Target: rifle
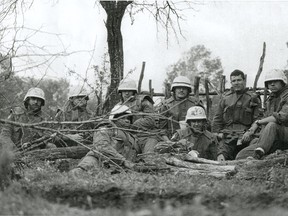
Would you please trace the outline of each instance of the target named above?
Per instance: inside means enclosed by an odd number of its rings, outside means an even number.
[[[22,151],[29,151],[35,149],[44,145],[48,142],[52,140],[54,138],[52,137],[47,135],[45,136],[44,136],[35,140],[28,142],[22,144]]]

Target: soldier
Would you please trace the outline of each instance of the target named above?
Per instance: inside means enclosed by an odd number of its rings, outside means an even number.
[[[135,81],[131,79],[122,79],[117,90],[121,97],[121,102],[118,103],[118,105],[126,105],[131,110],[132,114],[132,122],[135,129],[139,128],[141,131],[142,129],[151,131],[156,129],[155,119],[154,112],[155,114],[153,105],[154,103],[153,99],[148,95],[138,94],[138,90],[137,85]],[[153,152],[156,144],[160,141],[158,137],[154,137],[150,136],[147,140],[147,134],[142,134],[138,134],[138,138],[146,141],[146,144],[142,153]]]
[[[24,98],[24,108],[20,107],[16,107],[11,110],[11,114],[9,116],[7,120],[22,123],[36,123],[41,122],[46,120],[43,113],[41,109],[45,104],[45,95],[42,89],[34,87],[36,88],[30,88],[26,94]],[[43,131],[37,131],[34,129],[26,127],[16,126],[9,124],[5,124],[1,132],[0,137],[3,142],[10,146],[18,148],[27,148],[29,143],[34,140],[42,138],[45,135]],[[48,142],[43,142],[40,148],[51,148],[56,146],[52,143]]]
[[[63,110],[58,110],[58,111],[55,117],[55,120],[60,121],[83,121],[88,120],[92,117],[92,113],[91,111],[87,109],[87,103],[89,99],[89,95],[88,94],[85,90],[84,88],[77,89],[76,87],[69,95],[69,99],[68,100],[65,104]]]
[[[70,171],[75,174],[79,173],[82,170],[86,170],[90,169],[95,166],[100,166],[101,162],[111,162],[112,161],[118,165],[126,168],[133,169],[135,168],[136,155],[143,152],[145,147],[145,141],[141,139],[141,140],[138,139],[137,134],[133,134],[124,130],[130,128],[132,124],[133,120],[133,116],[131,110],[125,105],[116,105],[112,110],[109,117],[110,121],[104,122],[102,127],[98,131],[94,132],[93,139],[93,150],[94,150],[104,155],[104,157],[92,151],[88,152],[86,156],[81,160],[77,167]]]
[[[239,70],[234,70],[230,75],[231,89],[229,92],[225,93],[223,97],[220,101],[212,123],[212,132],[218,135],[221,140],[219,148],[217,160],[221,161],[226,160],[233,160],[239,151],[248,145],[252,138],[251,132],[245,132],[251,125],[259,116],[261,112],[261,102],[260,97],[256,94],[247,90],[249,89],[245,87],[245,77],[243,72]],[[243,136],[241,140],[238,135],[232,136],[235,131],[240,131]],[[222,130],[230,131],[232,133],[223,137]]]
[[[76,87],[70,92],[68,101],[65,104],[63,110],[58,110],[54,120],[59,121],[67,121],[76,122],[89,120],[93,115],[91,111],[87,107],[87,103],[89,99],[89,95],[83,87],[79,88]],[[68,139],[67,137],[58,138],[56,143],[58,147],[69,146],[77,145],[77,143],[72,141],[74,140],[88,144],[92,144],[92,136],[90,136],[90,133],[76,133],[74,134],[65,134],[72,139]],[[90,125],[86,124],[80,125],[76,125],[70,124],[72,125],[66,125],[61,128],[64,129],[90,129]]]
[[[192,106],[199,105],[203,106],[203,103],[194,97],[190,97],[189,95],[192,91],[190,80],[186,77],[182,76],[177,76],[173,81],[171,86],[172,96],[166,100],[163,101],[157,108],[158,112],[161,116],[159,120],[159,128],[165,130],[166,132],[163,138],[168,141],[171,137],[176,131],[176,130],[180,129],[179,121],[184,121],[188,109]]]
[[[282,70],[276,70],[274,69],[266,74],[264,83],[266,88],[270,89],[270,95],[266,102],[264,118],[257,120],[253,123],[251,127],[248,131],[253,135],[257,129],[262,126],[262,128],[259,139],[256,140],[256,144],[251,145],[239,152],[236,159],[244,159],[248,157],[248,156],[252,156],[256,159],[261,159],[265,155],[275,152],[277,149],[284,150],[288,148],[288,126],[288,95],[287,78]]]
[[[189,108],[186,115],[185,121],[188,126],[182,129],[177,130],[171,139],[171,141],[187,140],[190,145],[189,149],[191,149],[193,153],[196,153],[196,156],[212,160],[217,160],[217,140],[214,134],[213,134],[207,130],[207,119],[204,108],[200,106],[194,106]]]

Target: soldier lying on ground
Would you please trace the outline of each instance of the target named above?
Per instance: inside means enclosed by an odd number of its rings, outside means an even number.
[[[89,96],[85,89],[81,88],[75,88],[69,94],[69,99],[65,104],[62,110],[58,110],[58,111],[55,117],[55,120],[60,122],[65,121],[76,122],[89,120],[93,115],[91,111],[87,109],[87,101],[89,100]],[[88,133],[65,134],[66,135],[75,140],[86,144],[91,143],[92,145],[92,136]],[[62,139],[58,138],[56,143],[58,147],[69,146],[78,145],[70,139],[65,137],[61,138]],[[61,127],[61,129],[73,129],[80,130],[90,129],[91,125],[87,124],[83,125],[79,125],[73,124],[75,125],[66,125]]]
[[[112,110],[108,121],[102,123],[109,123],[99,128],[101,129],[93,134],[93,149],[97,152],[90,151],[80,162],[77,167],[70,171],[75,175],[84,170],[88,170],[95,166],[101,166],[106,162],[110,163],[112,161],[118,165],[127,168],[137,170],[137,164],[135,164],[137,159],[136,155],[145,152],[149,152],[147,146],[150,146],[150,142],[154,143],[159,141],[159,138],[155,135],[148,133],[143,132],[143,135],[139,130],[141,127],[141,121],[138,125],[136,120],[132,125],[133,116],[130,109],[125,105],[116,105]],[[137,128],[134,133],[125,129]],[[100,155],[96,153],[96,152],[102,153]]]
[[[245,132],[251,125],[256,119],[258,119],[261,113],[261,101],[258,95],[253,92],[248,91],[245,87],[245,77],[243,72],[239,70],[234,70],[230,75],[231,86],[231,90],[223,95],[223,97],[219,103],[218,108],[212,122],[212,132],[216,134],[221,139],[217,158],[219,161],[230,160],[234,160],[238,152],[242,149],[248,146],[250,141],[252,140],[252,136],[249,132]],[[240,136],[236,133],[239,132],[243,134]],[[227,133],[227,131],[231,131],[231,134]],[[224,135],[223,134],[223,130],[226,131]]]
[[[272,70],[267,73],[265,77],[265,87],[271,91],[270,95],[266,102],[266,109],[264,114],[264,118],[259,120],[255,121],[249,130],[248,129],[249,133],[254,134],[259,127],[263,126],[262,130],[261,130],[259,139],[255,140],[255,144],[249,146],[238,153],[236,159],[244,159],[252,155],[256,159],[261,159],[265,155],[270,154],[274,152],[278,149],[283,150],[288,149],[288,95],[287,78],[282,70]]]
[[[42,89],[38,88],[30,88],[24,98],[24,107],[17,107],[12,109],[10,114],[7,120],[22,123],[36,123],[41,122],[46,120],[45,116],[41,109],[45,104],[45,95]],[[43,137],[50,136],[44,132],[46,131],[39,131],[32,128],[16,126],[9,124],[5,124],[0,135],[1,142],[14,148],[27,148],[28,142],[29,144],[32,140],[43,139],[39,146],[38,144],[38,148],[52,148],[57,147],[53,143],[44,141]]]
[[[206,129],[207,125],[207,119],[204,108],[200,106],[194,106],[189,108],[186,115],[185,122],[187,123],[187,127],[177,130],[175,134],[171,138],[172,143],[169,145],[173,147],[174,143],[177,142],[182,143],[183,146],[178,149],[178,151],[185,152],[185,151],[191,155],[196,156],[194,157],[199,157],[212,160],[217,160],[217,140],[215,135],[214,135]],[[157,153],[163,151],[163,146],[161,142],[156,145],[155,150]],[[178,146],[176,143],[175,147],[178,148]]]
[[[188,95],[192,92],[191,81],[187,77],[181,76],[177,76],[173,81],[171,86],[172,96],[166,100],[164,100],[161,104],[157,106],[157,112],[162,116],[159,120],[159,128],[166,131],[164,138],[168,141],[172,136],[180,127],[179,122],[184,121],[188,109],[192,106],[198,105],[203,106],[203,103],[194,97]]]

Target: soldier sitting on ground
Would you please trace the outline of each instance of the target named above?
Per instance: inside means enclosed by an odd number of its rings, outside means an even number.
[[[91,111],[87,107],[87,103],[89,99],[89,95],[83,87],[79,88],[75,87],[69,94],[69,99],[65,104],[63,109],[58,111],[55,117],[55,120],[61,122],[65,121],[68,122],[73,122],[86,121],[90,119],[93,115]],[[76,133],[74,134],[70,133],[66,134],[70,139],[66,137],[62,137],[62,139],[58,139],[57,146],[72,146],[77,144],[71,140],[72,139],[80,142],[88,143],[92,143],[92,138],[89,133]],[[76,124],[64,125],[60,129],[70,129],[79,130],[90,129],[91,125],[87,124],[83,125]]]
[[[16,107],[11,110],[11,114],[9,115],[8,120],[19,123],[36,123],[46,121],[45,115],[41,109],[45,104],[45,95],[42,89],[38,88],[30,88],[24,98],[24,107]],[[30,143],[34,140],[41,139],[46,136],[50,136],[43,131],[36,130],[30,127],[26,127],[16,126],[8,123],[3,126],[2,131],[0,135],[1,142],[3,142],[13,148],[25,148],[29,147],[29,143]],[[45,142],[44,140],[37,146],[40,148],[52,148],[57,147],[51,142]]]
[[[248,146],[253,137],[252,137],[251,133],[247,131],[253,122],[258,119],[261,113],[261,101],[259,96],[255,93],[248,90],[248,88],[245,88],[245,76],[243,72],[239,70],[234,70],[230,75],[231,86],[231,90],[229,92],[225,93],[219,103],[218,108],[213,119],[212,126],[212,132],[216,134],[221,139],[220,142],[217,160],[219,161],[230,160],[234,160],[238,152],[242,149]]]
[[[162,137],[166,140],[169,140],[176,131],[176,130],[180,129],[180,122],[184,121],[188,109],[193,106],[198,105],[203,106],[202,102],[194,97],[188,95],[192,92],[191,82],[187,77],[181,76],[177,76],[173,81],[171,88],[172,93],[173,93],[171,97],[165,100],[158,106],[157,111],[161,116],[159,120],[159,128],[166,131],[165,135]]]
[[[133,116],[131,110],[125,105],[116,105],[112,110],[109,117],[109,120],[103,121],[103,125],[98,131],[94,132],[93,139],[93,151],[88,152],[86,156],[81,160],[77,167],[70,171],[74,174],[78,174],[84,170],[88,170],[95,166],[98,167],[108,163],[112,166],[114,161],[114,163],[124,168],[133,169],[137,171],[137,166],[135,163],[137,159],[136,155],[142,153],[145,151],[147,143],[147,139],[151,138],[153,135],[149,133],[145,140],[137,138],[140,131],[131,132],[126,129],[141,128],[141,124],[133,123]]]
[[[144,128],[150,131],[156,129],[155,118],[154,114],[155,114],[153,105],[154,103],[153,99],[148,95],[138,94],[138,90],[137,85],[135,81],[131,79],[126,78],[121,80],[117,91],[121,96],[121,100],[117,105],[126,105],[133,114],[132,117],[132,123],[134,126],[137,125],[142,129]],[[141,139],[146,142],[146,144],[142,153],[153,152],[155,146],[160,140],[159,138],[151,137],[147,137],[147,134],[138,134],[138,139]],[[143,135],[143,137],[140,136]]]
[[[193,156],[213,160],[217,160],[217,140],[216,136],[207,130],[207,119],[204,108],[200,106],[193,106],[188,109],[185,120],[187,126],[182,129],[178,129],[174,135],[172,136],[171,141],[172,141],[171,146],[173,146],[173,143],[178,142],[183,144],[182,148],[182,152],[188,153]],[[155,148],[155,151],[161,151],[161,141],[158,146],[158,143]]]
[[[248,129],[249,133],[253,134],[262,126],[259,139],[255,140],[255,144],[249,146],[238,153],[236,159],[244,159],[250,156],[254,157],[256,159],[260,159],[264,156],[272,153],[279,149],[280,150],[284,150],[288,149],[288,93],[287,78],[282,70],[272,70],[267,73],[265,77],[265,87],[269,89],[270,93],[269,97],[266,102],[264,117],[263,119],[257,120],[254,122],[249,130]]]

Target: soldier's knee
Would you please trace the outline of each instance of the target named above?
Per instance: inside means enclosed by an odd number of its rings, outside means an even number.
[[[269,131],[272,130],[276,130],[278,126],[278,124],[273,122],[269,122],[265,127],[266,132],[268,129]]]

